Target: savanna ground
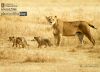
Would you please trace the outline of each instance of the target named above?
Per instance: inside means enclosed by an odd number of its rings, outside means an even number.
[[[100,20],[99,22],[100,16],[100,7],[99,5],[95,6],[76,6],[72,8],[72,6],[65,7],[65,6],[42,6],[33,5],[34,7],[31,6],[32,4],[31,3],[29,7],[31,7],[30,9],[26,8],[26,11],[27,9],[29,15],[25,17],[13,16],[0,16],[0,72],[100,72],[100,30]],[[84,41],[84,43],[82,47],[77,47],[77,46],[79,43],[77,36],[71,37],[62,37],[60,46],[58,47],[54,46],[45,48],[37,48],[37,42],[33,41],[31,41],[34,37],[35,36],[39,36],[50,39],[52,43],[54,43],[54,39],[52,34],[52,30],[50,25],[48,25],[48,23],[45,18],[45,16],[49,16],[50,15],[56,15],[63,20],[69,21],[78,20],[83,20],[88,22],[92,24],[97,27],[97,30],[90,28],[92,34],[96,42],[96,44],[94,48],[90,48],[92,44],[90,42],[85,36]],[[12,47],[12,43],[8,41],[8,37],[10,36],[14,36],[25,37],[25,38],[30,46],[25,47],[27,48]],[[27,2],[26,5],[29,5]]]

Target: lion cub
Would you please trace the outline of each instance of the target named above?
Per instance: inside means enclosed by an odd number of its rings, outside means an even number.
[[[28,46],[27,42],[24,37],[17,37],[11,36],[13,37],[9,37],[9,42],[10,40],[13,44],[12,47],[16,46],[16,47],[20,46],[19,47],[21,46],[22,48],[26,47],[27,44]]]
[[[35,41],[33,40],[37,41],[38,45],[38,48],[42,47],[40,46],[45,46],[46,49],[47,46],[51,47],[49,46],[53,46],[52,45],[49,39],[44,39],[40,37],[33,37],[35,38],[31,41]]]

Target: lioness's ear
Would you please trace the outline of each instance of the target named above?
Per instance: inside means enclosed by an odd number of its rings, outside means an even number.
[[[46,15],[45,18],[48,18]]]
[[[14,36],[11,37],[14,38]]]
[[[57,18],[57,16],[54,17]]]

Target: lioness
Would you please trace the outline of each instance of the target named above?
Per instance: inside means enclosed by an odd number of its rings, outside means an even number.
[[[52,45],[49,39],[45,39],[38,37],[34,37],[34,40],[31,41],[33,41],[36,40],[38,44],[38,48],[39,48],[44,45],[45,45],[45,47],[49,46],[53,46]]]
[[[63,21],[57,18],[57,16],[52,17],[54,16],[49,16],[47,17],[46,15],[46,18],[50,25],[51,23],[53,30],[53,34],[56,41],[56,43],[57,47],[60,43],[60,40],[61,36],[60,36],[62,33],[62,36],[73,36],[77,35],[82,46],[82,43],[84,35],[92,42],[93,46],[95,45],[95,41],[90,32],[89,26],[95,29],[96,29],[94,26],[85,21],[74,21],[66,22],[68,21]]]
[[[24,37],[16,37],[12,36],[14,37],[9,37],[9,40],[13,42],[13,43],[12,47],[16,46],[17,48],[19,46],[20,48],[20,46],[24,48],[24,47],[28,46],[27,42]]]

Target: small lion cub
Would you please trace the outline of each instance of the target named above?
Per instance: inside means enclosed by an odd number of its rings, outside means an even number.
[[[47,46],[51,47],[49,46],[53,46],[52,45],[49,39],[38,37],[33,37],[35,38],[31,41],[35,41],[33,40],[37,41],[38,45],[38,48],[42,47],[40,46],[45,46],[46,49]]]

